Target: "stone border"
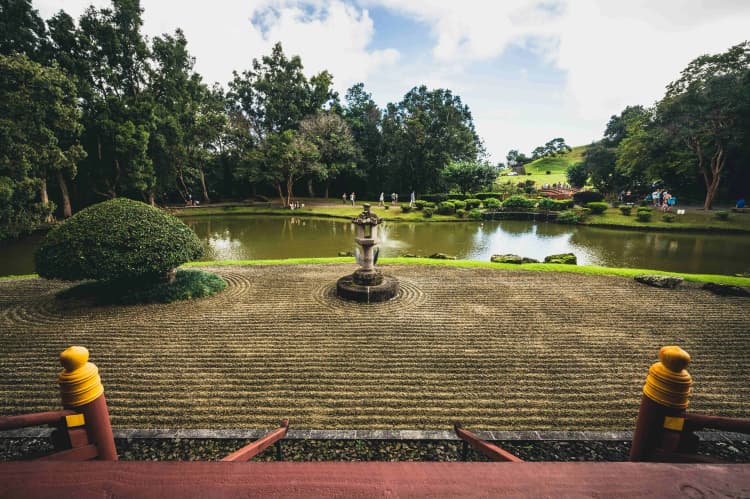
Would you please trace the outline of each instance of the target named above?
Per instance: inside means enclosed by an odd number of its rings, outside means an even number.
[[[453,431],[439,430],[341,430],[289,429],[285,439],[296,440],[459,440]],[[264,435],[274,428],[262,429],[113,429],[114,437],[119,439],[255,439]],[[494,441],[632,441],[632,431],[532,431],[481,431],[476,433],[483,439]],[[52,432],[52,428],[36,427],[0,432],[0,438],[47,438]],[[696,432],[702,441],[749,441],[750,436],[738,432]]]

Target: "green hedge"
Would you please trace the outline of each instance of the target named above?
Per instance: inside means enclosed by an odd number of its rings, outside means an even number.
[[[573,201],[577,204],[581,206],[586,206],[586,204],[593,202],[601,202],[604,198],[603,194],[597,191],[588,190],[586,191],[580,191],[573,194]]]
[[[467,198],[465,201],[467,210],[468,209],[472,209],[481,207],[481,200],[477,198]]]
[[[549,198],[544,197],[539,200],[538,207],[540,209],[550,211],[561,211],[572,208],[574,203],[573,203],[572,199],[557,200]]]
[[[183,263],[199,258],[203,253],[202,243],[191,229],[175,217],[143,203],[124,198],[118,198],[91,206],[81,211],[49,232],[35,253],[36,272],[46,278],[73,281],[88,279],[101,280],[135,279],[139,280],[159,278]]]
[[[535,201],[524,196],[514,195],[505,200],[502,204],[504,208],[509,209],[520,209],[524,210],[533,209],[537,203]]]
[[[503,197],[503,193],[501,192],[481,192],[474,194],[474,198],[482,200],[489,198],[497,198],[502,199]]]
[[[603,214],[610,206],[605,202],[590,202],[585,205],[589,210],[593,214]]]
[[[454,203],[450,201],[444,201],[439,204],[437,209],[437,213],[443,215],[451,215],[455,213],[456,207]]]
[[[482,201],[485,208],[490,209],[496,209],[501,207],[502,205],[501,201],[497,198],[489,197],[490,198],[486,198]]]

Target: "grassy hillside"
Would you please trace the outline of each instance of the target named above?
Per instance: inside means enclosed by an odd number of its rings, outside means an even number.
[[[536,181],[537,185],[545,183],[551,184],[556,183],[567,183],[566,171],[569,166],[583,160],[583,155],[589,145],[575,147],[568,153],[555,157],[540,158],[526,165],[526,172],[532,174],[530,179]],[[498,181],[507,181],[517,177],[508,177],[502,176]],[[547,170],[552,173],[546,174]]]

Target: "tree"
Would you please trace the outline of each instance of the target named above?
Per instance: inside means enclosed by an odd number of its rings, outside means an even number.
[[[619,190],[625,187],[628,182],[617,171],[615,167],[616,161],[616,156],[615,149],[607,146],[602,140],[591,145],[584,153],[583,167],[588,174],[594,187],[601,192],[610,192]]]
[[[443,173],[444,177],[447,184],[457,186],[462,193],[476,192],[485,188],[492,186],[499,174],[498,170],[495,166],[485,163],[474,161],[458,161],[449,163]]]
[[[350,130],[346,122],[339,116],[331,112],[319,112],[304,119],[300,125],[301,136],[308,142],[316,147],[319,155],[317,162],[313,165],[311,174],[308,179],[308,192],[311,197],[315,196],[311,186],[314,177],[325,183],[325,198],[329,197],[329,182],[346,169],[352,170],[358,151]]]
[[[355,172],[361,176],[366,177],[371,185],[382,186],[386,181],[381,159],[383,147],[383,138],[381,130],[382,122],[382,113],[374,101],[370,93],[365,92],[363,83],[358,83],[348,89],[345,98],[346,104],[341,113],[348,124],[357,147],[357,156],[355,160],[358,166]]]
[[[40,18],[37,10],[33,8],[30,0],[0,0],[0,54],[8,55],[15,54],[21,54],[36,62],[42,63],[47,55],[46,31],[44,21]]]
[[[655,121],[677,147],[684,147],[692,153],[693,160],[676,166],[678,171],[684,173],[697,170],[703,178],[706,190],[704,209],[711,210],[728,158],[736,152],[743,139],[744,131],[740,125],[750,94],[748,74],[750,70],[750,42],[745,42],[731,48],[722,54],[701,56],[692,61],[682,72],[680,78],[669,85],[665,97],[657,104]]]
[[[516,166],[521,166],[526,164],[533,160],[527,156],[523,153],[521,153],[517,150],[513,149],[508,152],[506,156],[508,166],[512,168]]]
[[[383,122],[384,160],[391,184],[401,191],[414,190],[426,192],[436,191],[442,188],[442,171],[452,161],[476,161],[483,152],[482,144],[475,131],[471,113],[468,107],[462,103],[460,98],[447,89],[428,90],[424,85],[409,91],[398,105],[388,104]]]
[[[32,61],[22,54],[8,56],[0,55],[0,178],[2,182],[5,202],[0,210],[1,225],[7,229],[0,236],[12,236],[31,229],[43,218],[49,218],[53,208],[47,193],[47,180],[50,175],[62,176],[63,171],[75,175],[76,163],[86,155],[77,141],[81,132],[80,117],[74,85],[63,73],[53,68],[44,67]],[[70,206],[66,190],[61,182],[66,213],[69,217]],[[38,192],[40,206],[34,208],[32,191]]]
[[[588,179],[588,172],[583,162],[579,162],[572,165],[568,167],[566,174],[569,184],[573,186],[578,188],[582,188],[586,183]]]

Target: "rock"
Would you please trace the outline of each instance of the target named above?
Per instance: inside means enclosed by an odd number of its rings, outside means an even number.
[[[339,257],[352,257],[355,255],[350,251],[341,251],[337,253]]]
[[[408,258],[418,258],[418,256],[414,254],[408,253],[407,253],[403,255],[403,257]]]
[[[555,254],[545,257],[544,262],[545,263],[562,264],[577,265],[577,258],[575,254],[571,253],[566,253],[562,254]]]
[[[715,283],[707,283],[702,286],[702,289],[706,290],[718,295],[725,296],[738,296],[745,297],[750,296],[750,289],[738,286],[721,284]]]
[[[443,253],[435,253],[431,255],[427,258],[434,259],[453,260],[457,260],[455,256],[450,256]]]
[[[683,281],[683,278],[679,277],[656,275],[637,275],[634,279],[638,282],[654,287],[662,288],[673,289],[680,285]]]
[[[496,263],[521,264],[524,263],[524,258],[518,255],[510,254],[503,255],[493,255],[491,258],[491,262]]]

